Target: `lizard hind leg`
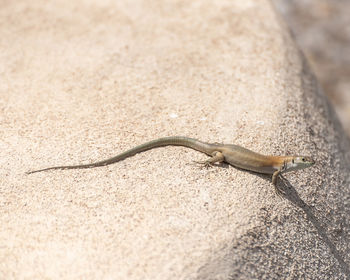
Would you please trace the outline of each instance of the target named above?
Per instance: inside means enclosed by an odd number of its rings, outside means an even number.
[[[217,151],[216,151],[212,153],[212,157],[207,160],[203,161],[196,161],[194,162],[202,165],[207,168],[211,166],[216,163],[220,163],[224,161],[225,160],[224,156],[221,152]]]

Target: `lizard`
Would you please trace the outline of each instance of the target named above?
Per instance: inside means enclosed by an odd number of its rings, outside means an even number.
[[[91,168],[109,165],[125,159],[139,153],[155,148],[167,146],[184,146],[201,152],[211,156],[208,160],[196,162],[202,164],[206,167],[219,163],[225,162],[235,167],[253,172],[272,175],[272,182],[278,193],[277,184],[277,179],[279,175],[288,172],[303,169],[314,165],[315,161],[310,156],[277,156],[263,155],[237,145],[231,144],[209,143],[203,142],[199,140],[187,137],[179,136],[170,136],[156,139],[137,146],[108,159],[92,163],[76,165],[69,165],[55,166],[37,170],[26,172],[28,174],[50,170],[59,169],[76,169]]]

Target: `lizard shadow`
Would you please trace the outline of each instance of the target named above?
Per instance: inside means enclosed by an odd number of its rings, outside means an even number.
[[[290,182],[282,175],[279,175],[279,182],[278,187],[282,192],[281,196],[288,200],[294,205],[298,207],[305,213],[307,218],[313,225],[316,229],[319,235],[328,247],[331,253],[338,262],[342,270],[346,275],[350,275],[350,270],[347,264],[335,245],[330,239],[327,234],[327,231],[321,223],[313,213],[313,208],[311,207],[302,200],[297,192]]]
[[[294,205],[298,207],[305,213],[307,218],[313,225],[316,229],[319,235],[328,247],[331,253],[338,262],[342,270],[346,275],[350,275],[350,270],[344,259],[334,244],[327,235],[327,231],[318,219],[313,213],[313,208],[311,207],[302,200],[296,190],[288,180],[281,174],[277,181],[277,189],[282,192],[279,193],[280,197],[286,198],[288,200]],[[253,174],[270,182],[271,182],[271,175],[267,174],[260,174],[252,171],[246,170],[237,167],[233,167],[239,170]],[[231,166],[224,162],[216,164],[211,165],[211,166],[223,168],[230,168]]]

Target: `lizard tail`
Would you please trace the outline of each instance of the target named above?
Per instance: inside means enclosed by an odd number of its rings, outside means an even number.
[[[30,174],[49,170],[60,169],[80,169],[97,167],[109,165],[125,159],[139,153],[152,149],[159,147],[168,146],[182,146],[186,147],[211,155],[212,152],[214,152],[213,144],[204,143],[196,139],[186,137],[178,136],[173,136],[169,137],[165,137],[150,141],[135,147],[117,155],[114,157],[104,160],[92,163],[79,165],[73,165],[57,166],[26,172],[26,174]]]

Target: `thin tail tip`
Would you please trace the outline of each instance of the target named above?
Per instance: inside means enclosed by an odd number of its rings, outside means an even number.
[[[41,169],[39,170],[34,170],[25,172],[26,175],[29,175],[35,173],[45,171],[49,169]]]

